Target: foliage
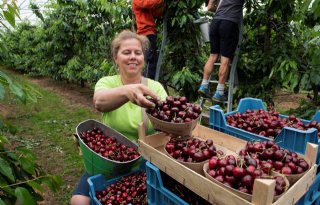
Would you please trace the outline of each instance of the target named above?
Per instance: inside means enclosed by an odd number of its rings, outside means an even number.
[[[291,109],[285,112],[284,114],[291,115],[291,114],[295,115],[300,118],[303,119],[312,120],[312,118],[316,113],[316,112],[320,110],[320,106],[316,106],[315,104],[310,101],[306,100],[301,100],[300,105],[299,107],[295,109]]]
[[[55,191],[59,188],[62,182],[60,177],[50,175],[46,175],[42,170],[35,162],[36,158],[34,154],[29,150],[23,147],[16,147],[14,151],[7,148],[7,147],[11,146],[7,138],[1,135],[0,136],[0,188],[1,192],[0,193],[1,197],[0,202],[7,204],[14,204],[18,202],[24,205],[36,205],[38,200],[39,201],[43,200],[42,195],[38,194],[45,191],[41,184],[44,184],[50,188]]]
[[[308,42],[313,38],[320,33],[315,34],[312,27],[304,26],[304,19],[307,13],[317,19],[320,13],[315,11],[316,3],[312,5],[311,10],[309,9],[311,1],[286,1],[282,0],[278,1],[264,0],[266,1],[247,1],[246,6],[247,12],[244,21],[244,25],[245,31],[242,46],[238,72],[239,76],[240,87],[237,91],[236,96],[236,100],[245,96],[253,96],[261,98],[268,102],[272,102],[272,98],[276,90],[283,88],[293,90],[298,93],[299,89],[307,90],[313,86],[306,87],[307,84],[317,85],[317,83],[311,83],[310,73],[313,73],[313,78],[318,79],[320,75],[315,71],[319,70],[316,64],[310,64],[310,59],[320,59],[318,52]],[[311,25],[311,18],[309,17],[309,25]],[[310,45],[309,49],[306,45]]]
[[[78,147],[75,144],[74,137],[75,129],[79,122],[89,119],[101,119],[101,114],[93,111],[90,107],[91,102],[89,98],[88,103],[89,108],[78,103],[81,98],[77,98],[70,101],[63,98],[54,92],[44,88],[43,86],[35,85],[29,81],[31,79],[24,75],[14,75],[16,79],[22,87],[32,87],[41,94],[38,99],[37,103],[31,103],[23,104],[12,94],[8,94],[5,99],[1,104],[8,110],[8,119],[14,125],[20,125],[14,135],[8,135],[7,138],[14,144],[18,144],[32,151],[37,157],[37,162],[43,169],[51,174],[61,176],[64,182],[57,192],[53,192],[47,189],[45,195],[45,201],[38,204],[59,205],[70,204],[70,199],[75,185],[84,171],[82,157],[79,153]],[[50,84],[55,83],[54,80],[45,78],[46,79],[38,79],[42,82],[49,81]],[[83,94],[90,96],[91,91],[87,89],[84,91],[78,90]],[[64,82],[58,82],[64,87],[70,87]]]
[[[16,0],[12,0],[9,4],[7,1],[5,1],[1,4],[0,5],[0,23],[3,27],[8,28],[6,24],[1,20],[3,20],[7,21],[12,27],[15,27],[15,19],[16,17],[20,18],[19,15],[19,11],[18,7],[16,3]]]
[[[62,181],[60,177],[52,175],[46,175],[40,167],[35,162],[36,159],[33,153],[29,150],[23,147],[17,147],[14,149],[9,149],[9,147],[13,147],[3,133],[8,131],[14,134],[16,131],[15,127],[8,123],[4,123],[2,116],[0,116],[0,197],[0,204],[9,204],[36,205],[37,201],[41,201],[42,197],[39,193],[44,192],[42,185],[45,185],[55,192],[58,189],[62,183]],[[22,87],[8,76],[4,72],[0,71],[0,101],[3,101],[7,87],[20,101],[24,103],[28,100],[36,101],[35,95],[36,91],[31,87]],[[15,25],[15,17],[20,15],[15,1],[11,1],[11,4],[7,4],[6,1],[0,6],[0,19],[6,19],[13,28]],[[4,51],[6,48],[3,44],[3,37],[1,34],[0,48]],[[3,26],[8,27],[1,21],[0,22]]]
[[[165,53],[164,65],[162,66],[163,78],[159,79],[165,84],[173,86],[177,92],[188,97],[192,101],[196,100],[197,96],[197,92],[196,92],[201,80],[205,57],[207,57],[201,37],[201,35],[199,27],[193,23],[199,16],[199,8],[207,1],[191,0],[189,1],[165,1],[167,7],[166,11],[168,27],[167,30],[168,33],[167,42]],[[159,27],[158,31],[162,31],[162,27]],[[181,80],[176,80],[181,77]]]

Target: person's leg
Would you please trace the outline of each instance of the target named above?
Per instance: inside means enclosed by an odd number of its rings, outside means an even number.
[[[74,191],[72,195],[72,197],[70,201],[71,205],[90,205],[89,188],[89,186],[87,180],[90,176],[86,171],[81,177],[79,182]]]
[[[218,57],[218,54],[210,54],[210,55],[204,67],[203,79],[205,80],[209,80],[210,77],[214,70],[214,65]]]
[[[220,49],[219,38],[218,27],[220,20],[214,20],[210,25],[210,31],[209,35],[210,41],[210,55],[204,67],[203,77],[200,88],[199,87],[198,93],[203,96],[208,97],[210,97],[209,90],[208,86],[209,84],[210,77],[214,70],[214,65],[217,60]]]
[[[80,195],[73,195],[71,199],[71,205],[90,205],[90,198],[86,196]]]
[[[221,63],[219,69],[219,78],[218,82],[217,89],[212,99],[216,101],[225,101],[227,100],[227,96],[225,93],[225,82],[227,81],[229,73],[230,64],[232,60],[236,47],[238,43],[238,39],[239,31],[238,26],[236,23],[229,21],[223,20],[219,28],[219,32],[221,37],[220,39],[221,51]]]
[[[155,79],[156,72],[157,60],[158,56],[157,55],[157,48],[156,35],[154,34],[149,34],[151,35],[147,35],[148,39],[149,39],[150,45],[147,55],[147,62],[146,67],[144,72],[144,76],[149,78],[151,79]]]
[[[225,81],[226,83],[228,77],[229,71],[231,60],[232,59],[222,56],[221,57],[220,61],[219,74],[219,78],[218,83],[221,84],[225,84]]]

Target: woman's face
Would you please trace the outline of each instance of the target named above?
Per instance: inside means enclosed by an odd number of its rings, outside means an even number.
[[[141,74],[144,64],[144,55],[143,53],[141,44],[139,40],[135,39],[127,39],[122,42],[119,49],[117,54],[114,59],[116,64],[119,66],[120,73],[121,75],[125,75],[128,77],[134,77]]]

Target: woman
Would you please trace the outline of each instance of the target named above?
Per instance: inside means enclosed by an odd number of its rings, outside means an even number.
[[[156,106],[145,97],[147,96],[164,99],[168,95],[160,83],[152,80],[143,78],[142,73],[145,63],[145,53],[148,49],[149,44],[148,40],[145,36],[141,36],[128,30],[124,30],[116,36],[111,45],[113,58],[119,70],[119,75],[103,77],[97,82],[93,99],[94,104],[96,109],[103,113],[103,122],[109,126],[123,134],[131,140],[138,140],[138,123],[142,121],[142,108],[149,108]],[[86,172],[81,178],[79,183],[75,190],[71,199],[71,205],[90,205],[89,190],[87,179],[89,176]],[[154,132],[150,122],[148,128],[148,134]]]

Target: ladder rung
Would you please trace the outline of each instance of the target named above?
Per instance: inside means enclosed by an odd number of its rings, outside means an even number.
[[[220,62],[216,62],[216,63],[213,64],[215,65],[221,65],[221,63]],[[232,66],[232,63],[228,64],[231,66]]]
[[[218,81],[216,80],[209,80],[210,83],[214,83],[218,84]],[[229,84],[229,81],[226,81],[225,84]]]
[[[218,81],[216,80],[211,80],[208,82],[213,83],[218,83]]]

